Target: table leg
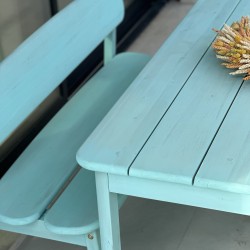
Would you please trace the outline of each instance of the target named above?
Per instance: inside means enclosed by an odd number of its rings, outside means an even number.
[[[109,192],[108,177],[107,173],[101,173],[97,172],[96,176],[97,198],[98,204],[99,219],[100,227],[101,240],[102,250],[121,250],[120,236],[119,217],[119,212],[117,194]]]

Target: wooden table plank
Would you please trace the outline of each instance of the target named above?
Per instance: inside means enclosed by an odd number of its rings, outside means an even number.
[[[250,194],[250,114],[249,110],[250,106],[250,87],[249,82],[246,82],[241,89],[235,101],[209,151],[195,179],[195,185],[197,186],[223,190],[226,191]]]
[[[187,82],[183,89],[150,138],[134,162],[129,171],[129,175],[133,176],[167,181],[192,185],[194,176],[202,161],[215,135],[238,91],[243,80],[239,77],[233,77],[228,74],[228,70],[220,67],[212,49],[209,49]],[[250,8],[250,3],[242,1],[228,21],[229,24],[240,17],[246,8]]]
[[[183,89],[150,138],[147,143],[138,156],[129,171],[129,175],[139,177],[155,179],[188,184],[192,185],[193,178],[213,138],[236,94],[241,85],[242,79],[231,77],[226,71],[218,67],[216,59],[212,50],[209,50]]]
[[[90,170],[121,174],[126,175],[129,167],[159,121],[189,77],[198,63],[201,59],[216,35],[210,30],[214,27],[220,28],[240,1],[236,0],[223,0],[219,1],[215,0],[200,0],[192,9],[185,19],[165,43],[149,64],[145,68],[140,75],[125,93],[115,106],[81,148],[78,152],[77,159],[80,165]]]

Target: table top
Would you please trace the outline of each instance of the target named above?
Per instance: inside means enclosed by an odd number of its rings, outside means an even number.
[[[210,46],[216,35],[211,28],[221,29],[225,22],[229,24],[247,14],[245,9],[250,9],[250,0],[199,0],[183,21],[166,41],[161,48],[96,129],[80,149],[77,154],[77,159],[80,165],[90,170],[157,180],[196,186],[246,194],[250,194],[250,113],[247,108],[250,107],[250,82],[242,82],[242,77],[229,75],[229,70],[222,67]]]

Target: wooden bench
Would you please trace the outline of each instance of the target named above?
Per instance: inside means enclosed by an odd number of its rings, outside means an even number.
[[[79,147],[98,124],[150,59],[147,55],[135,53],[123,53],[115,56],[115,29],[122,19],[124,14],[123,0],[75,0],[45,24],[0,64],[0,145],[2,146],[23,123],[58,85],[96,48],[98,44],[104,40],[104,57],[105,65],[79,90],[34,139],[0,181],[0,229],[86,246],[91,250],[100,249],[98,234],[99,227],[94,173],[82,169],[78,171],[75,155]],[[121,196],[120,205],[125,200]],[[74,177],[71,182],[67,179]]]

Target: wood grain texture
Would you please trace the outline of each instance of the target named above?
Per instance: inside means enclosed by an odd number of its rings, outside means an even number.
[[[102,173],[96,172],[96,182],[97,192],[98,206],[100,225],[101,245],[103,250],[121,250],[120,233],[119,217],[118,204],[118,197],[116,193],[111,193],[109,189],[109,179],[107,173]]]
[[[0,182],[0,200],[5,202],[0,202],[0,221],[6,223],[14,225],[21,225],[33,222],[39,218],[62,185],[76,167],[77,163],[75,157],[76,151],[97,125],[149,60],[148,56],[135,53],[125,53],[117,56],[113,59],[105,66],[92,78],[78,92],[56,115],[34,140],[3,177]]]
[[[230,15],[239,2],[238,0],[224,0],[220,1],[214,0],[208,1],[204,0],[200,0],[174,32],[166,41],[162,47],[145,68],[140,75],[125,93],[116,105],[92,134],[78,152],[77,159],[80,165],[88,169],[97,171],[121,174],[126,175],[129,167],[157,124],[193,71],[214,39],[215,35],[211,30],[214,27],[220,28]]]
[[[134,162],[129,171],[129,175],[133,176],[167,181],[192,185],[194,177],[214,137],[237,93],[243,80],[239,77],[233,77],[228,74],[229,70],[221,68],[212,49],[209,49],[200,62],[173,104],[168,111]],[[250,8],[250,2],[245,0],[240,2],[231,17],[226,21],[230,24],[239,19],[246,8]]]
[[[192,185],[193,178],[216,132],[241,85],[241,79],[232,77],[229,75],[217,65],[217,60],[212,50],[209,50],[187,82],[185,86],[156,129],[134,162],[129,171],[129,175],[146,178],[156,179]]]
[[[220,130],[213,143],[197,175],[195,179],[194,185],[204,187],[206,188],[219,189],[227,191],[248,194],[250,194],[250,116],[249,112],[250,102],[250,87],[249,82],[245,82],[238,95]]]
[[[241,194],[219,190],[204,188],[182,184],[136,177],[128,176],[130,177],[119,175],[109,175],[109,186],[110,192],[112,192],[139,197],[174,203],[217,210],[221,211],[228,212],[245,215],[250,215],[250,196],[245,194]]]
[[[10,135],[31,113],[75,68],[118,24],[123,19],[123,4],[121,0],[95,0],[89,1],[75,0],[50,20],[29,38],[13,53],[0,64],[0,146]]]

